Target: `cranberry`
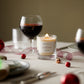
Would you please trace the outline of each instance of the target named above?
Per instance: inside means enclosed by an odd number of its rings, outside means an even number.
[[[27,58],[26,57],[26,54],[22,54],[21,57],[23,59]]]
[[[62,76],[60,82],[61,80],[61,84],[80,84],[80,80],[79,79],[75,74],[71,73],[68,73]]]
[[[0,52],[4,47],[5,46],[3,41],[1,39],[0,42]]]
[[[65,65],[66,67],[70,67],[71,63],[70,62],[66,62]]]

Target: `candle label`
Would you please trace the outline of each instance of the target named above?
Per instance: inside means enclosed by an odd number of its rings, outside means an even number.
[[[54,53],[56,45],[56,40],[52,41],[45,41],[39,40],[38,44],[39,44],[37,49],[38,49],[39,54],[42,55],[52,55]]]

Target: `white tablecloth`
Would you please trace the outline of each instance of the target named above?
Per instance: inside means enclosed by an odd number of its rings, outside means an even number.
[[[23,80],[23,78],[25,78],[31,75],[32,74],[40,72],[50,71],[52,72],[56,72],[57,75],[53,77],[48,78],[43,80],[37,81],[31,84],[60,84],[60,80],[61,76],[67,73],[71,72],[75,74],[80,78],[81,84],[84,84],[84,57],[82,56],[73,56],[73,59],[69,62],[71,62],[71,67],[67,68],[65,65],[65,61],[66,62],[70,60],[62,59],[61,58],[62,63],[58,64],[57,64],[55,60],[41,60],[39,59],[35,56],[29,58],[28,55],[26,59],[21,59],[21,55],[17,55],[12,53],[0,53],[0,55],[3,55],[7,56],[8,60],[12,59],[13,60],[19,60],[27,62],[29,62],[30,66],[29,70],[22,75],[15,77],[11,77],[10,79],[10,77],[3,81],[0,81],[0,84],[7,84],[9,81],[14,80]],[[57,48],[62,47],[68,45],[73,43],[62,42],[58,42],[57,44]],[[66,51],[73,52],[77,50],[75,49],[70,48],[66,49]],[[4,44],[8,45],[12,44],[12,42],[7,42]]]

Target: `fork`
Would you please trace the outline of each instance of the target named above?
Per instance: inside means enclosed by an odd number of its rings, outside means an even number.
[[[11,81],[10,84],[28,84],[33,82],[39,80],[49,77],[55,76],[56,74],[56,72],[45,72],[41,73],[35,74],[29,77],[25,80],[19,81]]]

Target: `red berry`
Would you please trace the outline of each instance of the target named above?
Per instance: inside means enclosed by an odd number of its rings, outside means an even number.
[[[22,59],[25,59],[26,57],[25,53],[24,55],[23,53],[21,56]]]
[[[66,67],[70,67],[71,63],[70,65],[70,62],[66,62],[65,65]]]
[[[0,42],[0,52],[4,47],[5,46],[3,41],[1,39]]]
[[[62,76],[60,82],[61,80],[61,84],[80,84],[80,80],[79,79],[75,74],[71,73],[68,73]]]

